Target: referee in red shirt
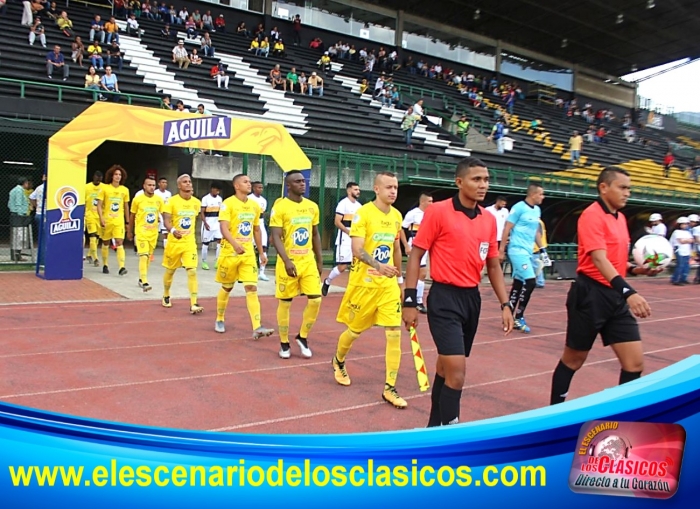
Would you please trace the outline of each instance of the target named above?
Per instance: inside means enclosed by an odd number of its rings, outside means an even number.
[[[438,352],[438,357],[431,398],[432,403],[428,427],[459,423],[461,393],[465,376],[465,357],[469,356],[477,330],[481,306],[479,287],[483,268],[486,263],[489,279],[501,305],[504,332],[508,334],[513,330],[514,320],[499,260],[496,219],[476,203],[484,200],[489,187],[489,172],[482,161],[469,157],[459,162],[455,174],[455,183],[459,191],[453,198],[436,203],[427,209],[408,259],[403,306],[403,320],[407,328],[418,323],[417,286],[421,260],[425,252],[430,252],[432,285],[428,299],[428,324]]]
[[[628,263],[630,239],[626,218],[619,210],[625,206],[630,195],[631,184],[629,175],[625,170],[613,166],[603,170],[597,179],[598,199],[584,210],[578,221],[578,258],[577,277],[571,286],[566,300],[567,314],[566,344],[562,357],[553,374],[551,393],[551,404],[564,403],[573,375],[583,365],[599,333],[604,345],[611,346],[621,364],[619,383],[623,384],[639,378],[643,370],[643,353],[639,328],[635,317],[642,318],[650,316],[651,310],[648,302],[630,286],[622,275],[656,275],[663,269],[647,269]]]

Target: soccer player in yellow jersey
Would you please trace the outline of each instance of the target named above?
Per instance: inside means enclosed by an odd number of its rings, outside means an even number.
[[[251,319],[254,340],[271,335],[275,331],[261,326],[261,308],[257,290],[257,260],[252,240],[261,246],[260,208],[256,201],[247,198],[251,191],[251,179],[246,175],[238,174],[233,179],[234,196],[225,199],[219,209],[219,220],[222,239],[215,281],[222,284],[217,297],[217,316],[214,331],[221,333],[225,332],[224,318],[231,291],[236,281],[240,281],[245,287],[247,308]],[[266,262],[266,257],[263,252],[260,257],[265,257]]]
[[[162,266],[166,269],[164,275],[164,289],[162,305],[167,308],[172,307],[170,296],[170,290],[175,272],[178,268],[182,267],[186,269],[190,296],[190,313],[195,314],[201,313],[203,309],[197,302],[198,284],[196,270],[198,263],[198,257],[195,230],[196,221],[201,208],[201,202],[193,194],[193,187],[191,177],[185,173],[177,179],[178,194],[171,197],[163,209],[163,220],[166,228],[169,232],[167,245],[164,251]]]
[[[102,183],[103,177],[103,173],[97,170],[93,175],[93,181],[86,185],[85,194],[85,228],[89,241],[89,247],[86,259],[89,263],[94,264],[95,267],[99,267],[99,263],[97,250],[99,239],[102,235],[102,228],[100,222],[100,217],[98,211],[98,206],[99,200],[103,200],[103,194],[104,184]]]
[[[278,326],[281,344],[279,355],[282,359],[290,358],[289,332],[290,310],[293,298],[303,293],[307,296],[307,304],[303,312],[301,331],[295,338],[303,357],[312,358],[312,352],[308,346],[308,335],[316,320],[320,309],[321,299],[321,275],[323,266],[320,235],[318,230],[319,218],[319,209],[317,204],[305,198],[306,182],[304,176],[300,171],[295,170],[287,173],[285,177],[287,197],[277,200],[273,206],[270,217],[270,231],[273,244],[278,254],[275,271],[276,279],[276,297],[279,301],[277,313]]]
[[[377,174],[374,183],[375,200],[360,207],[353,218],[350,230],[353,258],[348,285],[337,315],[337,320],[348,327],[339,338],[336,354],[332,361],[336,382],[347,387],[351,382],[345,367],[346,357],[353,343],[361,333],[375,325],[384,327],[386,339],[386,378],[382,398],[397,408],[406,408],[407,402],[397,394],[395,387],[401,356],[401,330],[402,316],[401,291],[398,278],[401,274],[400,236],[402,216],[392,205],[396,201],[398,190],[398,181],[395,175],[389,172]]]
[[[164,206],[164,200],[159,196],[154,194],[156,183],[155,179],[151,177],[145,177],[143,185],[143,193],[136,196],[132,202],[130,218],[127,228],[127,238],[133,242],[135,232],[137,253],[139,257],[139,285],[145,293],[153,288],[148,282],[148,268],[158,240],[159,230],[159,218]]]
[[[127,274],[125,263],[126,257],[123,245],[125,234],[125,223],[128,222],[129,210],[128,206],[130,199],[129,190],[121,184],[127,180],[127,172],[120,165],[114,165],[106,172],[105,179],[107,184],[103,189],[102,199],[98,199],[98,212],[100,219],[100,223],[104,230],[102,238],[103,274],[109,274],[108,263],[109,250],[111,241],[115,239],[117,256],[119,267],[119,275]]]

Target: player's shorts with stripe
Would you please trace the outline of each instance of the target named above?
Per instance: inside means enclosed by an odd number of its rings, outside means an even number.
[[[297,277],[289,277],[286,272],[284,264],[281,260],[277,263],[275,271],[276,287],[275,298],[284,300],[291,299],[302,294],[309,296],[321,295],[321,281],[316,264],[312,263],[304,265],[296,265],[297,269]]]
[[[209,243],[218,240],[222,239],[221,231],[218,222],[215,227],[210,225],[210,229],[208,230],[202,226],[201,233],[202,243]]]
[[[170,270],[175,270],[181,267],[187,269],[192,268],[196,268],[198,264],[198,254],[196,244],[186,243],[188,244],[182,244],[170,241],[168,242],[164,251],[162,266]]]
[[[103,229],[100,223],[99,218],[87,217],[85,219],[85,229],[89,237],[90,236],[96,236],[102,238],[103,234]]]
[[[124,223],[118,223],[106,222],[101,238],[104,240],[118,239],[123,240],[125,237],[125,227]]]
[[[433,281],[427,300],[428,311],[427,316],[429,328],[439,355],[457,355],[469,357],[478,326],[481,307],[481,299],[478,287],[470,288],[462,288]]]
[[[601,284],[585,275],[579,274],[571,286],[566,299],[567,320],[566,345],[572,349],[582,351],[589,351],[592,347],[598,334],[601,334],[602,341],[605,346],[614,344],[641,340],[640,330],[637,322],[623,297],[615,290]]]
[[[353,259],[351,239],[344,234],[341,240],[336,246],[335,251],[335,264],[351,264]]]
[[[529,253],[512,253],[508,252],[508,258],[512,267],[512,272],[513,278],[522,281],[536,278],[535,270],[532,263],[531,254]]]
[[[219,257],[215,280],[217,283],[234,285],[237,281],[245,285],[257,285],[258,275],[256,255],[243,255],[245,256],[233,255],[227,255]]]
[[[155,252],[156,247],[158,238],[157,232],[155,235],[151,234],[149,236],[145,236],[142,234],[137,234],[134,240],[136,244],[137,252],[140,255],[149,255]]]
[[[374,326],[391,327],[401,327],[401,290],[398,284],[376,288],[371,288],[359,286],[348,286],[345,292],[338,311],[336,321],[346,324],[351,331],[360,333]]]

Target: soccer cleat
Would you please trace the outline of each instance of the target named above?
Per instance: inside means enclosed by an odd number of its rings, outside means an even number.
[[[102,270],[103,274],[109,274],[109,270],[107,265],[104,265]]]
[[[128,273],[127,269],[125,267],[121,267],[123,268],[120,268],[118,273],[120,276],[124,276],[125,275]]]
[[[148,292],[153,289],[151,285],[147,283],[143,283],[141,287],[144,293]]]
[[[521,319],[516,319],[514,322],[514,329],[525,333],[529,333],[530,329],[526,322],[524,318],[519,318]]]
[[[203,312],[203,307],[199,306],[198,302],[194,304],[192,304],[190,308],[190,313],[193,314],[198,314]]]
[[[96,258],[95,258],[93,263],[95,267],[99,267],[99,260]]]
[[[138,286],[141,288],[143,288],[143,283],[141,279],[139,279],[138,282]]]
[[[402,398],[398,394],[394,386],[388,385],[390,384],[386,384],[382,396],[383,400],[391,404],[395,407],[399,409],[403,409],[407,407],[407,402]]]
[[[168,308],[172,307],[172,302],[171,304],[170,296],[164,296],[162,299],[162,306]]]
[[[330,286],[330,284],[326,281],[328,280],[324,280],[322,287],[322,296],[326,297],[328,293]]]
[[[312,356],[312,351],[309,349],[307,339],[305,338],[300,338],[302,337],[298,334],[296,338],[296,342],[300,348],[302,356],[306,358],[311,358]]]
[[[87,256],[85,259],[85,262],[86,260],[88,264],[92,265],[93,263],[93,258],[91,256]]]
[[[202,269],[205,270],[209,270],[209,266],[207,262],[205,261],[203,261],[202,264]]]
[[[267,337],[273,334],[274,333],[274,329],[270,329],[261,326],[261,327],[257,328],[253,333],[253,340],[257,340],[261,338],[262,337]]]
[[[279,357],[283,359],[289,359],[291,356],[291,349],[289,343],[281,343],[281,346],[279,352]]]
[[[258,276],[258,279],[262,281],[269,281],[269,278],[263,273],[265,272],[260,272]]]
[[[226,329],[225,330],[225,326],[224,321],[219,321],[218,319],[215,323],[215,331],[218,333],[224,333]]]
[[[336,382],[341,385],[348,386],[352,383],[345,367],[345,362],[341,362],[336,359],[338,358],[334,356],[332,362],[333,369]]]
[[[422,304],[418,304],[416,309],[422,314],[427,314],[427,308],[421,303]]]

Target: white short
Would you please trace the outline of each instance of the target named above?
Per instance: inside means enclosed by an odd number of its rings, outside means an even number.
[[[215,228],[210,225],[210,230],[206,230],[203,225],[201,232],[202,243],[209,243],[215,241],[221,240],[222,238],[221,232],[218,223]]]
[[[261,240],[263,248],[266,249],[268,246],[268,234],[265,225],[261,222],[260,226],[261,236]]]
[[[427,265],[428,256],[428,252],[426,251],[422,257],[420,263],[420,267],[426,267]]]
[[[335,264],[348,264],[352,263],[353,256],[352,253],[352,247],[351,240],[345,236],[343,236],[343,240],[338,244],[336,245],[335,254]]]

